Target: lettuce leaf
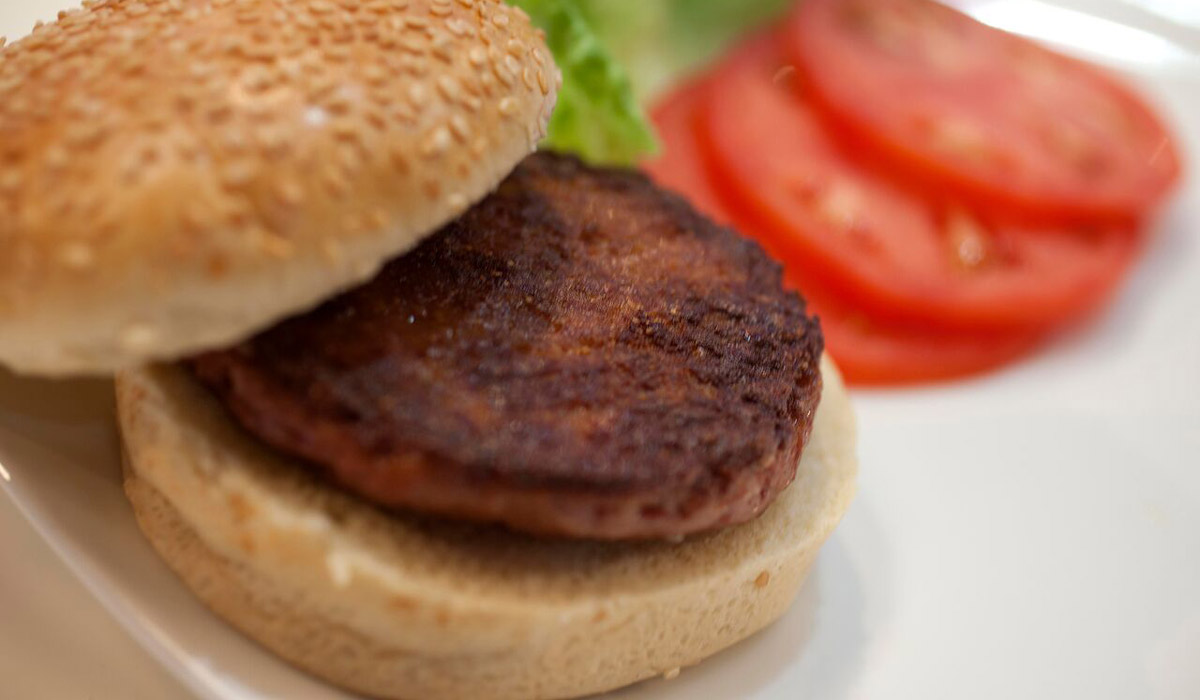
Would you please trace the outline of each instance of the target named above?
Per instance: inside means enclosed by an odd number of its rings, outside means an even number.
[[[588,18],[601,40],[605,42],[613,56],[629,70],[639,99],[646,99],[663,91],[681,78],[715,59],[742,35],[783,14],[796,0],[574,0]]]
[[[509,0],[529,14],[535,25],[546,31],[548,44],[563,75],[563,84],[551,122],[545,146],[573,152],[592,162],[628,165],[656,149],[657,145],[653,129],[635,96],[630,78],[596,34],[578,0]]]
[[[528,13],[535,24],[545,31],[550,48],[563,75],[563,85],[545,145],[576,153],[591,162],[628,165],[657,150],[654,130],[640,104],[716,56],[741,34],[783,12],[793,0],[508,0]]]

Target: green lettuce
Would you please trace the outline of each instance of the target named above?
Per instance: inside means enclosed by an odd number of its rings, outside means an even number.
[[[563,83],[551,122],[546,145],[556,149],[575,152],[587,160],[602,163],[630,164],[657,147],[654,131],[635,96],[629,76],[614,58],[593,29],[578,0],[510,0],[529,14],[534,23],[546,32],[548,44],[563,75]]]
[[[713,59],[741,34],[782,13],[793,0],[508,0],[526,11],[546,33],[548,43],[563,74],[564,83],[550,126],[547,146],[580,154],[584,159],[598,163],[631,164],[656,150],[654,130],[641,105],[675,81]]]
[[[637,96],[644,100],[660,93],[682,77],[697,70],[721,55],[739,37],[784,13],[796,0],[572,0],[579,6],[611,53],[631,74]]]

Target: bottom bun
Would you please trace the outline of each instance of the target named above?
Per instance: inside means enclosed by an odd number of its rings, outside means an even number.
[[[606,543],[538,539],[492,528],[383,512],[327,485],[300,464],[261,445],[229,420],[223,408],[181,369],[163,366],[125,373],[117,378],[118,413],[126,451],[126,490],[140,526],[160,555],[205,604],[247,635],[295,665],[340,686],[377,697],[409,700],[566,698],[606,691],[692,664],[756,632],[780,617],[792,602],[817,553],[852,500],[856,472],[854,420],[842,382],[831,362],[823,363],[824,395],[794,484],[756,521],[680,542]]]

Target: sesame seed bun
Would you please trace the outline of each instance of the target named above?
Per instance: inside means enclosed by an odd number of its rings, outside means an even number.
[[[142,529],[165,560],[208,606],[239,629],[295,665],[339,685],[377,697],[428,700],[487,697],[499,700],[573,697],[608,690],[695,663],[770,624],[789,607],[818,550],[845,511],[853,495],[856,470],[853,414],[836,368],[823,362],[825,390],[796,480],[760,518],[746,524],[677,542],[622,544],[536,539],[495,529],[388,514],[326,486],[298,464],[253,440],[231,422],[222,407],[181,369],[164,366],[124,373],[117,380],[118,410],[126,454],[126,489]]]
[[[196,0],[188,2],[101,0],[35,29],[32,35],[0,50],[0,328],[0,362],[20,371],[50,375],[101,373],[227,345],[363,280],[488,193],[543,137],[561,79],[541,36],[521,11],[492,0]]]

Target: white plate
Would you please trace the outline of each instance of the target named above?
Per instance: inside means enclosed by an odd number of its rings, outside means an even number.
[[[824,551],[798,603],[779,625],[670,682],[653,681],[614,695],[625,700],[846,698],[1200,698],[1200,340],[1200,186],[1190,177],[1130,282],[1107,312],[1031,360],[980,380],[902,392],[859,392],[862,468],[860,497]],[[0,377],[0,481],[13,502],[94,596],[152,656],[202,699],[247,700],[346,697],[290,669],[225,627],[192,599],[142,541],[121,493],[111,418],[111,388],[103,383],[48,383]],[[1200,161],[1200,58],[1194,53],[1200,31],[1165,19],[1168,3],[1150,4],[1159,14],[1116,2],[981,0],[967,4],[987,21],[1057,42],[1066,48],[1129,72],[1173,121],[1193,166]],[[72,687],[70,674],[38,682],[45,668],[78,669],[83,658],[105,658],[100,648],[81,646],[59,619],[62,642],[51,664],[0,665],[5,689],[75,687],[42,697],[85,697],[98,687],[84,676]],[[71,586],[41,584],[62,575],[35,558],[0,564],[0,592],[45,590],[45,610],[86,609]],[[17,34],[70,0],[0,4],[0,33]],[[48,616],[7,614],[0,600],[0,649],[22,647]],[[114,667],[111,696],[179,692],[160,679],[130,678],[123,686]],[[148,668],[144,658],[120,657],[111,662],[133,673]],[[114,629],[91,644],[126,644]]]

